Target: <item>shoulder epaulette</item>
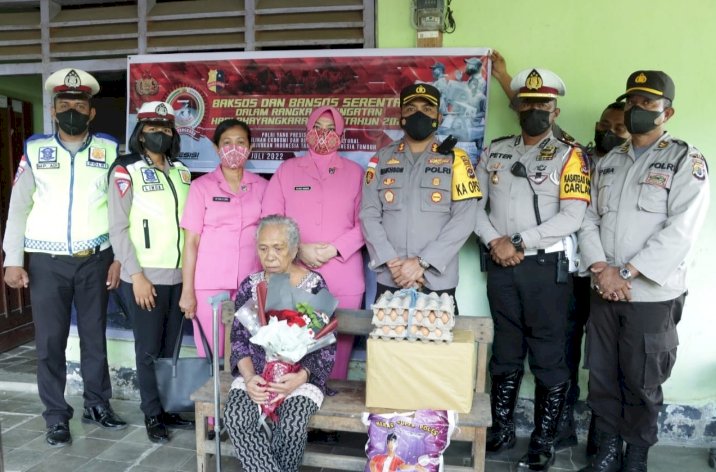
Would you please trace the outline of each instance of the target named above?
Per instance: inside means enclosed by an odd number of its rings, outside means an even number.
[[[493,143],[498,142],[504,140],[511,139],[515,137],[514,133],[513,135],[508,135],[497,138],[492,140],[491,142]]]
[[[28,139],[27,137],[26,142],[43,139],[53,138],[55,136],[52,134],[33,134]]]

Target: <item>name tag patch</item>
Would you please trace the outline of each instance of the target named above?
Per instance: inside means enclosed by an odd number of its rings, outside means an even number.
[[[213,199],[212,200],[216,202],[230,202],[230,197],[213,197]]]
[[[293,190],[298,191],[310,191],[312,187],[310,186],[297,186],[293,188],[295,189]]]
[[[142,190],[146,192],[157,191],[163,191],[164,189],[163,185],[161,184],[152,184],[148,185],[144,185],[142,186]]]

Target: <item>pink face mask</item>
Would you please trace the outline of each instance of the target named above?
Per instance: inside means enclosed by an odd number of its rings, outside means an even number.
[[[316,153],[323,155],[331,153],[337,150],[341,143],[341,138],[335,131],[323,128],[314,128],[307,131],[306,138],[307,146]]]
[[[222,165],[231,169],[236,169],[244,166],[250,154],[249,148],[238,145],[229,144],[219,148],[219,155]]]

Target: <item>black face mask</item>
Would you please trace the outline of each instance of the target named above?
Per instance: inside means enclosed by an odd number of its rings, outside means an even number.
[[[407,117],[403,117],[401,120],[401,127],[409,137],[417,141],[422,141],[426,139],[437,130],[438,121],[419,111]]]
[[[73,136],[79,135],[84,133],[88,130],[89,115],[86,115],[74,109],[69,109],[55,115],[60,129],[66,133]]]
[[[655,120],[665,111],[649,111],[638,106],[634,106],[625,112],[625,124],[628,131],[632,134],[645,134],[653,130],[657,127]]]
[[[530,109],[520,112],[520,125],[522,130],[529,136],[539,136],[548,130],[551,126],[549,118],[551,112],[543,110],[534,109]]]
[[[594,141],[595,145],[595,149],[601,154],[606,154],[614,148],[621,145],[626,142],[626,138],[619,137],[610,130],[604,131],[595,130]]]
[[[173,140],[173,136],[168,135],[162,132],[143,132],[144,140],[144,147],[148,150],[152,152],[160,153],[165,154],[171,147]]]

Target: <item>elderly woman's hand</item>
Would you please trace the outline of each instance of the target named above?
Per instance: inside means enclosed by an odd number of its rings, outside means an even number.
[[[267,383],[261,375],[255,374],[249,380],[246,384],[246,390],[251,400],[258,404],[263,404],[267,402],[269,396],[267,388]]]
[[[272,403],[280,400],[286,397],[297,388],[307,382],[309,377],[308,372],[304,369],[302,369],[298,372],[285,374],[275,382],[268,383],[268,391],[276,393],[277,395],[272,401]]]

